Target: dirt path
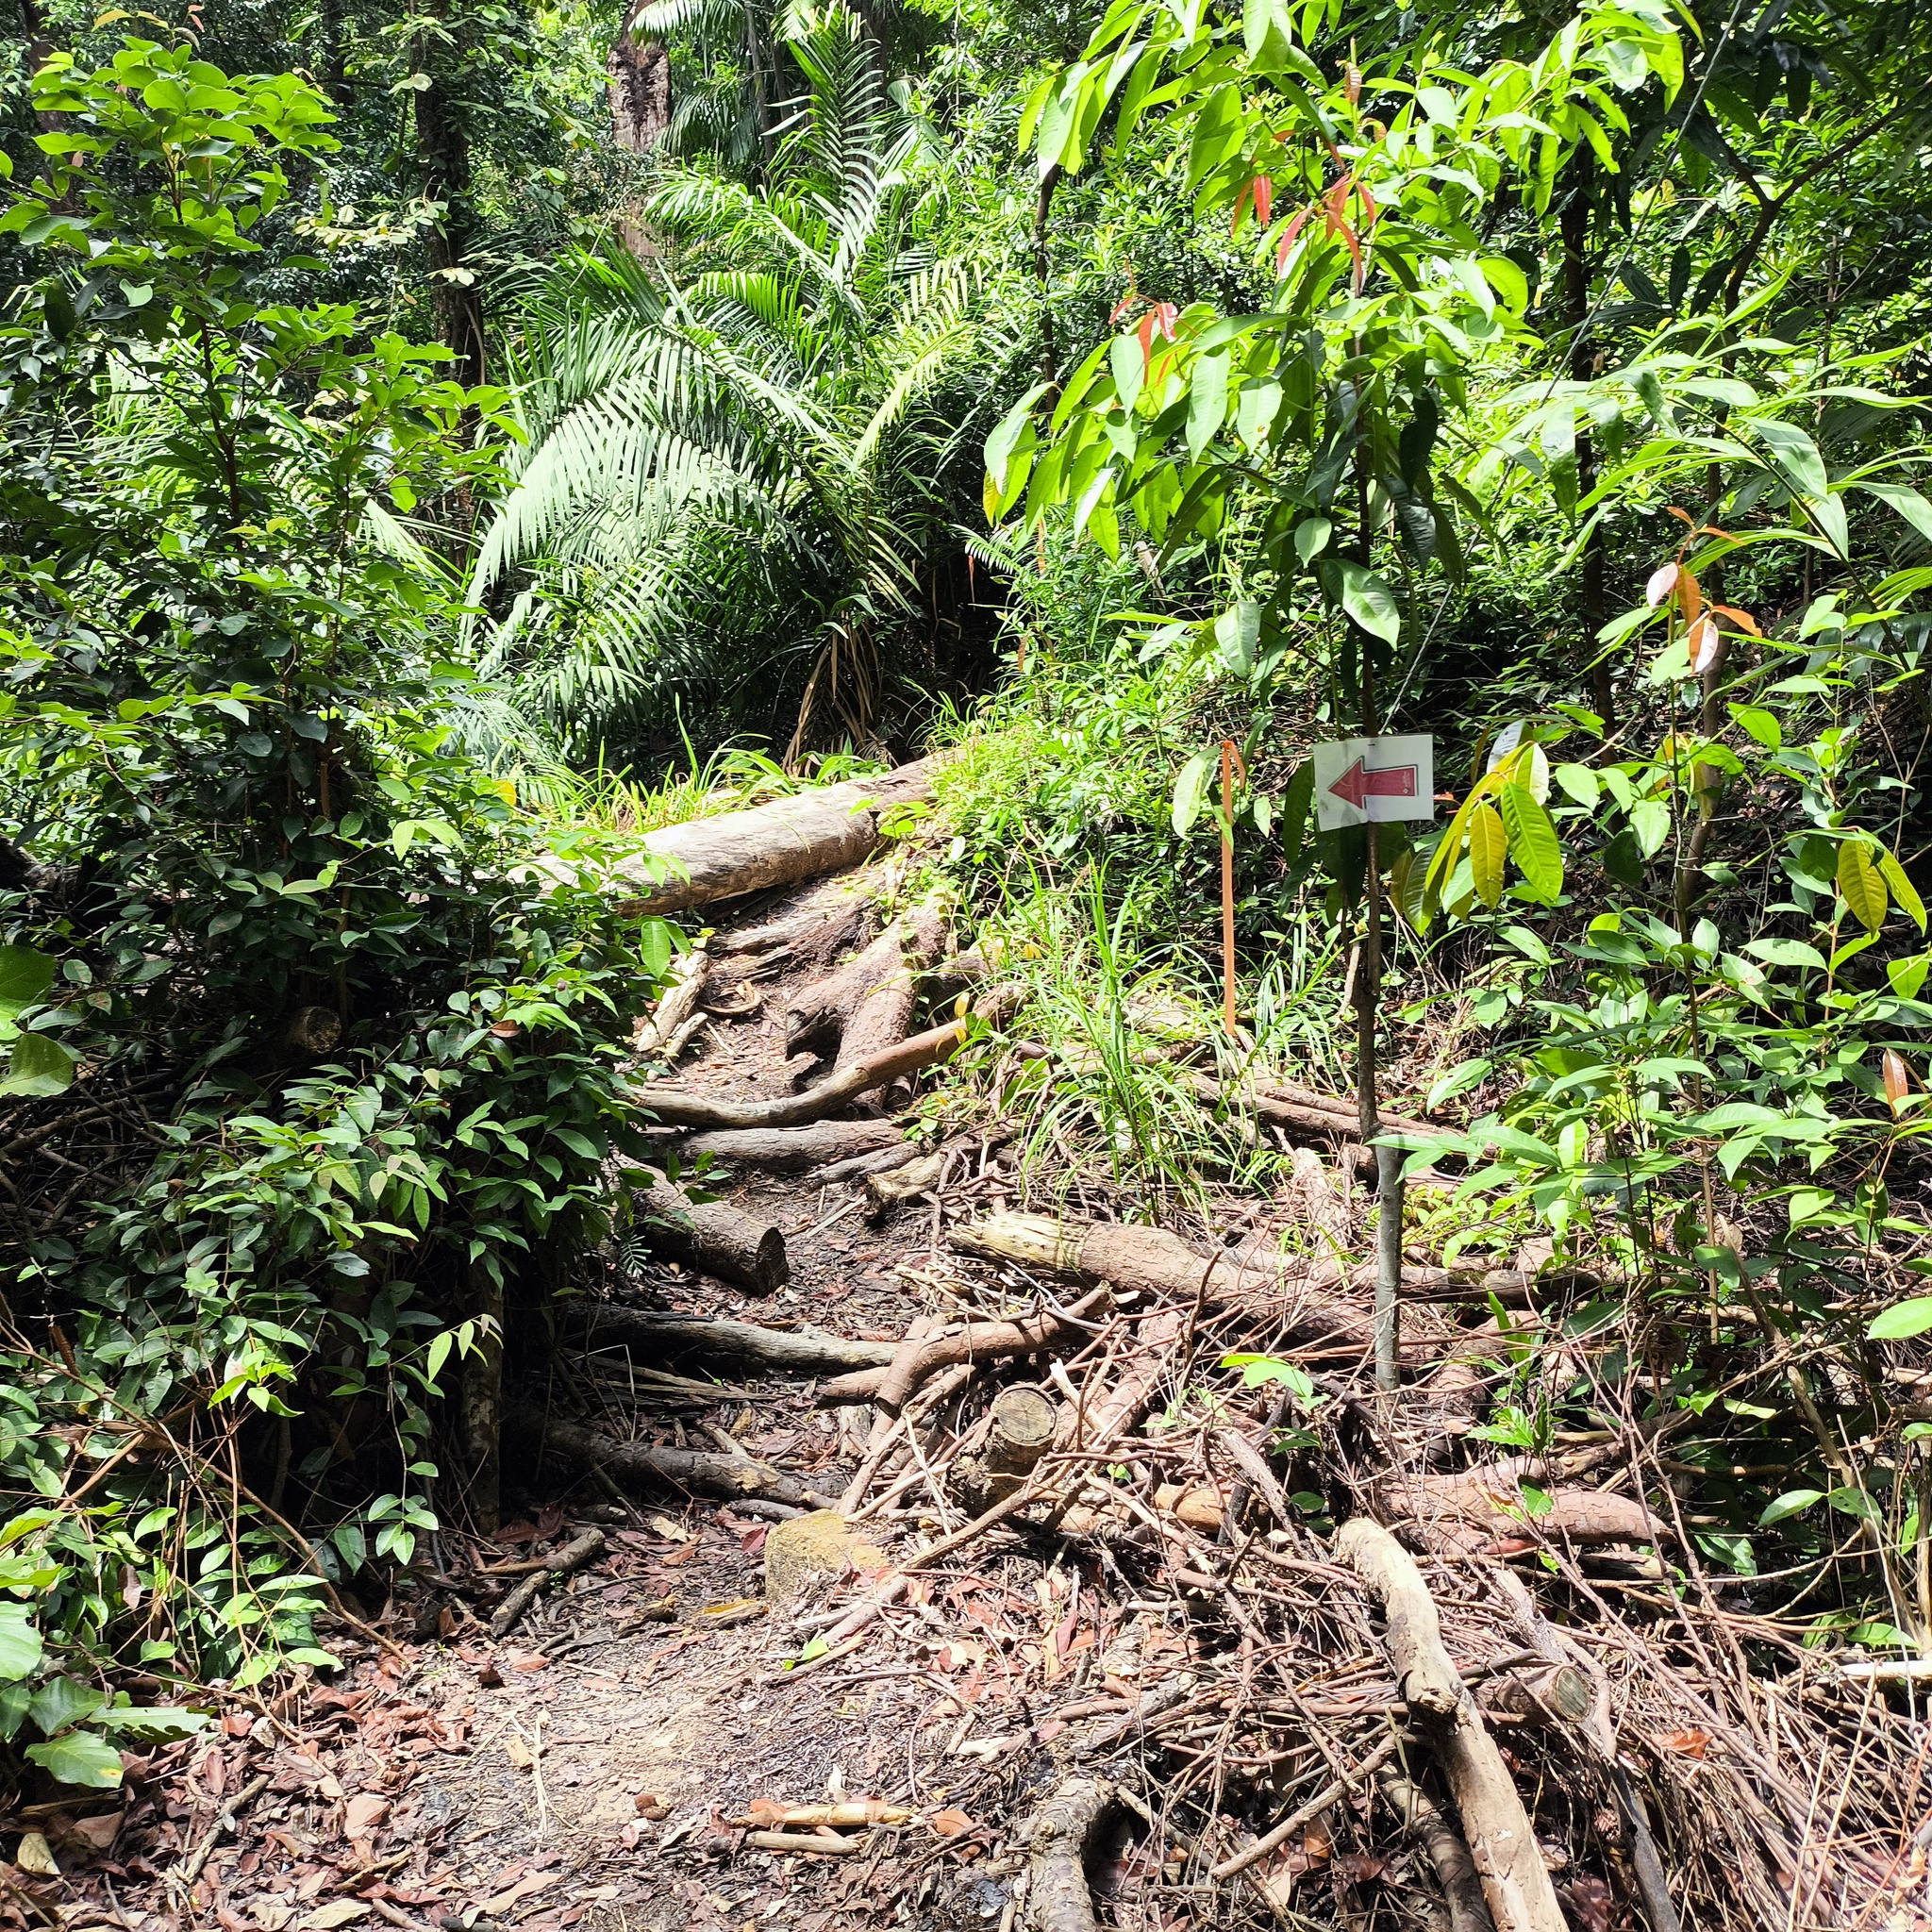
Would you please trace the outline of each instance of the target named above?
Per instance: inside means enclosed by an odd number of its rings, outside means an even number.
[[[937,1657],[879,1668],[786,1676],[800,1641],[762,1597],[762,1547],[775,1511],[665,1497],[621,1507],[575,1471],[507,1471],[508,1524],[492,1544],[449,1536],[441,1556],[464,1589],[405,1591],[377,1622],[404,1639],[392,1655],[349,1641],[350,1671],[279,1718],[232,1713],[223,1740],[175,1751],[127,1815],[122,1851],[147,1838],[147,1856],[124,1864],[123,1922],[212,1923],[230,1932],[327,1932],[345,1925],[581,1927],[642,1932],[774,1924],[810,1928],[893,1921],[935,1927],[998,1925],[1008,1888],[984,1873],[990,1840],[966,1822],[991,1777],[985,1752],[948,1757],[965,1705],[950,1684],[974,1646],[932,1644]],[[937,1216],[915,1208],[874,1228],[857,1189],[711,1172],[707,1188],[774,1219],[787,1232],[791,1281],[768,1300],[628,1252],[616,1285],[633,1305],[896,1341],[931,1298],[915,1277],[936,1259]],[[570,1398],[612,1436],[706,1448],[722,1429],[753,1454],[835,1493],[854,1473],[862,1446],[854,1417],[813,1408],[810,1381],[766,1376],[712,1404],[629,1394],[622,1350],[569,1359]],[[821,969],[810,959],[717,966],[707,999],[735,1006],[755,987],[763,1002],[752,1016],[713,1021],[675,1075],[679,1086],[741,1098],[792,1091],[781,1043],[787,991]],[[875,1796],[941,1822],[876,1834],[862,1857],[797,1857],[742,1849],[718,1824],[761,1799],[791,1803]],[[608,1555],[540,1603],[500,1644],[482,1626],[508,1584],[478,1581],[475,1567],[526,1558],[565,1543],[589,1522],[606,1528]],[[270,1783],[223,1833],[192,1888],[140,1882],[206,1837],[219,1807],[266,1774]],[[964,1586],[1032,1606],[1041,1564],[1007,1558],[1001,1578]],[[843,889],[839,882],[753,904],[741,922],[769,918]],[[996,1164],[977,1192],[1005,1199]],[[916,1594],[962,1591],[941,1576]]]

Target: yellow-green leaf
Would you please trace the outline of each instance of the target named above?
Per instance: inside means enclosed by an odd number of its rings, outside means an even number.
[[[1837,874],[1837,888],[1853,914],[1868,931],[1876,931],[1884,921],[1888,905],[1887,886],[1869,846],[1860,839],[1847,839],[1840,844]]]
[[[1560,893],[1564,875],[1562,853],[1555,826],[1546,810],[1526,785],[1513,782],[1502,786],[1499,795],[1502,815],[1508,833],[1510,850],[1530,887],[1541,896],[1552,901]]]
[[[1473,878],[1477,895],[1492,909],[1501,903],[1507,836],[1504,822],[1494,808],[1485,802],[1477,805],[1469,821],[1470,854]]]
[[[1890,890],[1891,897],[1914,923],[1922,933],[1926,930],[1927,920],[1926,908],[1896,857],[1890,851],[1880,847],[1876,861],[1880,874]]]

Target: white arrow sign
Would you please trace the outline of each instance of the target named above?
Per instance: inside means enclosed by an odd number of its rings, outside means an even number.
[[[1433,738],[1427,734],[1352,739],[1316,745],[1313,750],[1314,791],[1319,829],[1333,830],[1346,826],[1406,820],[1428,820],[1434,818]]]

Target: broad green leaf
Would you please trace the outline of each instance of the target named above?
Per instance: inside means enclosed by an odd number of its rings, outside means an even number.
[[[1799,426],[1768,417],[1753,421],[1750,425],[1762,441],[1778,474],[1799,494],[1807,498],[1826,498],[1829,493],[1829,481],[1824,463],[1810,437]]]
[[[1824,971],[1827,967],[1824,956],[1815,948],[1801,941],[1783,939],[1774,939],[1748,941],[1742,951],[1775,966]]]
[[[1932,1329],[1932,1295],[1904,1299],[1880,1312],[1868,1326],[1868,1338],[1874,1340],[1902,1340],[1915,1337]]]
[[[1384,579],[1350,558],[1336,559],[1341,584],[1341,601],[1343,610],[1361,629],[1393,646],[1400,639],[1401,620],[1395,598]]]
[[[1811,1507],[1824,1499],[1824,1492],[1815,1489],[1801,1489],[1786,1492],[1765,1507],[1758,1520],[1760,1526],[1769,1526]]]
[[[1261,605],[1257,602],[1242,599],[1218,617],[1214,625],[1214,636],[1222,662],[1234,675],[1246,676],[1253,669],[1259,634]]]
[[[1893,992],[1903,999],[1911,1000],[1916,998],[1932,968],[1932,954],[1887,962],[1886,970],[1889,983]]]
[[[1195,360],[1191,375],[1190,401],[1186,438],[1190,455],[1198,458],[1220,429],[1225,416],[1229,358],[1225,349],[1202,355]]]
[[[1172,802],[1171,820],[1176,837],[1186,838],[1199,816],[1216,761],[1216,754],[1210,751],[1197,754],[1183,766],[1176,779]]]
[[[1306,565],[1325,548],[1331,538],[1333,526],[1329,518],[1316,515],[1302,518],[1295,525],[1292,533],[1295,551],[1299,561]]]
[[[1874,932],[1882,925],[1888,908],[1887,887],[1869,847],[1860,839],[1848,839],[1840,842],[1837,871],[1837,886],[1850,910],[1868,932]]]
[[[1893,899],[1923,933],[1926,930],[1927,915],[1923,900],[1893,853],[1882,847],[1877,852],[1876,862],[1883,880],[1890,889]]]
[[[1283,794],[1280,808],[1283,848],[1291,862],[1295,858],[1303,843],[1313,795],[1314,773],[1312,759],[1306,759],[1297,767]]]
[[[18,1605],[0,1605],[0,1680],[17,1682],[30,1676],[42,1660],[43,1649],[42,1638],[26,1607]]]
[[[1002,497],[1009,494],[1008,475],[1008,466],[1023,434],[1032,427],[1032,409],[1046,389],[1043,384],[1035,386],[1013,407],[988,436],[985,451],[986,469]]]
[[[28,1715],[42,1731],[50,1734],[63,1730],[100,1708],[106,1700],[103,1692],[72,1677],[62,1675],[51,1678],[37,1689],[28,1706]]]
[[[77,1731],[25,1747],[25,1757],[45,1769],[59,1784],[98,1789],[110,1789],[119,1785],[123,1776],[120,1753],[95,1733]]]
[[[1760,708],[1731,704],[1728,708],[1733,719],[1757,742],[1767,749],[1775,751],[1782,745],[1782,729],[1779,720],[1773,714]]]
[[[1856,486],[1890,507],[1922,537],[1932,542],[1932,504],[1917,490],[1902,484],[1865,482]]]
[[[1132,411],[1142,386],[1145,371],[1145,359],[1137,338],[1131,334],[1116,339],[1109,349],[1109,365],[1118,399],[1123,409]],[[989,469],[991,469],[991,441],[989,446]]]
[[[1189,189],[1196,188],[1207,175],[1238,157],[1241,142],[1242,120],[1241,91],[1231,80],[1217,87],[1197,114],[1190,149],[1186,184]]]
[[[1644,798],[1632,803],[1629,813],[1630,828],[1644,859],[1655,858],[1669,837],[1671,826],[1671,811],[1663,800]]]
[[[1504,822],[1494,808],[1485,802],[1478,805],[1469,818],[1470,855],[1474,890],[1485,905],[1492,908],[1500,904],[1503,889],[1505,858],[1507,846],[1507,836]]]
[[[1422,849],[1407,845],[1391,862],[1388,874],[1388,890],[1391,902],[1399,917],[1419,936],[1425,933],[1431,922],[1424,888],[1427,868]]]
[[[0,1096],[45,1097],[61,1092],[73,1084],[75,1057],[65,1047],[46,1034],[24,1032],[15,1039],[10,1055],[8,1075],[0,1080]]]
[[[1556,766],[1552,774],[1557,784],[1574,802],[1587,808],[1592,808],[1597,805],[1601,792],[1601,785],[1595,773],[1586,766],[1572,762]]]
[[[1508,835],[1510,851],[1529,886],[1543,898],[1553,900],[1561,892],[1564,870],[1560,842],[1549,814],[1526,786],[1512,782],[1502,785],[1498,795],[1501,811]]]
[[[55,959],[33,949],[18,945],[0,945],[0,1021],[14,1022],[24,1008],[45,1000],[54,981]]]

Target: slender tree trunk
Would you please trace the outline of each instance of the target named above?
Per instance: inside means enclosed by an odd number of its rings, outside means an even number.
[[[449,58],[445,49],[432,49],[427,36],[418,36],[412,56],[418,73],[428,76],[428,85],[416,92],[415,125],[424,195],[443,206],[443,213],[429,232],[426,255],[433,280],[432,293],[441,335],[458,358],[454,375],[468,387],[486,381],[486,345],[483,287],[469,259],[475,237],[470,153],[461,116],[452,101],[448,78],[441,70]]]
[[[1032,261],[1041,301],[1041,380],[1052,388],[1058,384],[1058,356],[1049,293],[1049,265],[1047,250],[1048,223],[1053,198],[1062,175],[1060,164],[1053,163],[1040,180],[1032,234]]]

